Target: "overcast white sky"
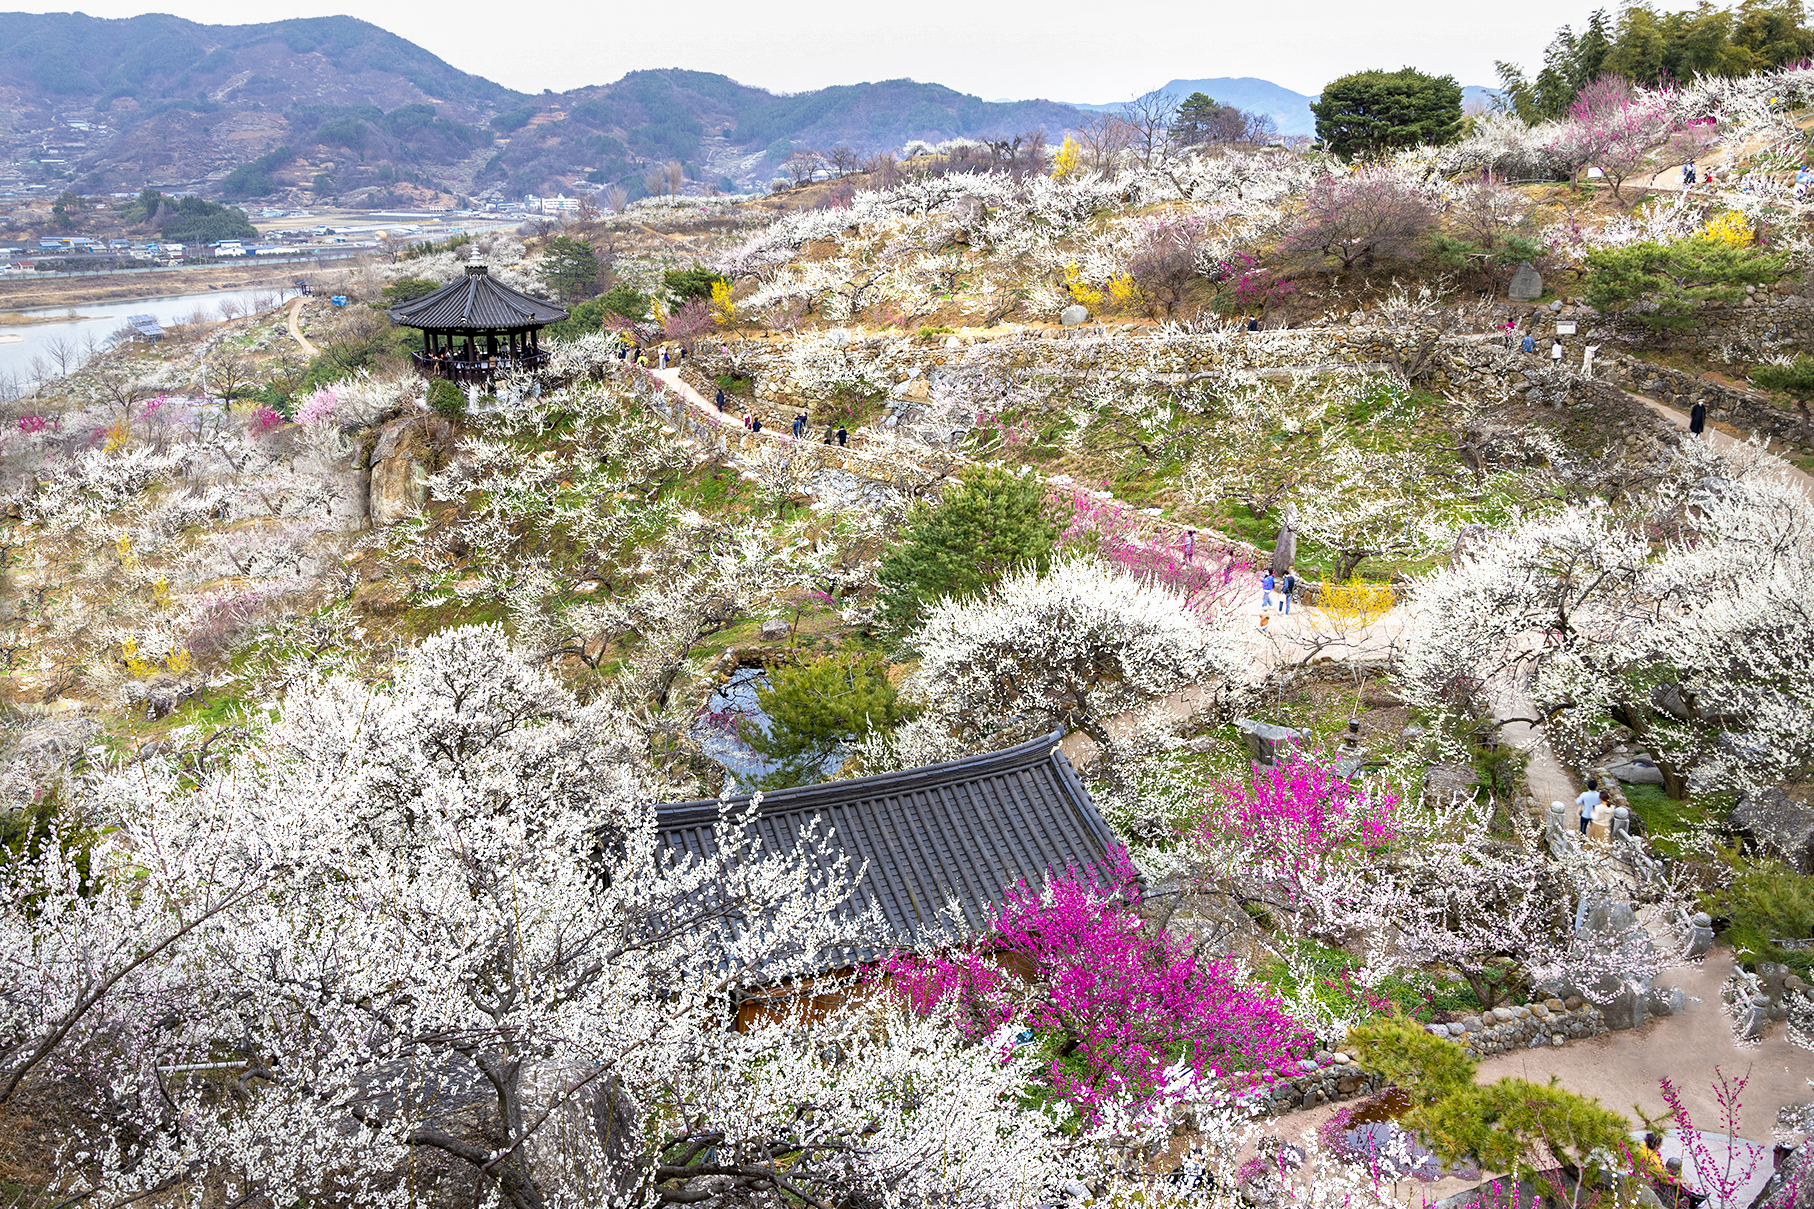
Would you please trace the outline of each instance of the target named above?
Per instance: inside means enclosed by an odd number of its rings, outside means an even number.
[[[1495,58],[1534,65],[1558,24],[1580,25],[1599,0],[1533,0],[1517,6],[1450,0],[1112,0],[1087,5],[1059,0],[915,0],[904,5],[842,0],[697,0],[693,3],[628,7],[577,0],[516,4],[462,0],[388,0],[382,5],[350,7],[345,0],[276,0],[254,6],[239,0],[184,0],[149,10],[142,0],[90,0],[81,11],[103,18],[166,10],[197,21],[228,24],[350,12],[418,43],[460,68],[529,92],[611,82],[632,69],[677,67],[716,72],[778,92],[900,77],[940,83],[988,99],[1035,97],[1097,103],[1120,101],[1174,79],[1254,75],[1312,95],[1330,78],[1352,70],[1407,65],[1456,76],[1462,84],[1493,84]],[[25,5],[27,11],[59,11],[60,5]]]

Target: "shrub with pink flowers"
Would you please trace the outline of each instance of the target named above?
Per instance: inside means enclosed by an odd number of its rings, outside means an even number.
[[[296,411],[295,419],[298,424],[307,424],[330,418],[338,411],[341,401],[336,391],[330,387],[323,387],[316,390],[300,403]]]
[[[1051,1092],[1074,1105],[1086,1121],[1096,1120],[1111,1101],[1138,1108],[1166,1087],[1168,1069],[1180,1063],[1197,1077],[1256,1077],[1263,1071],[1283,1070],[1311,1049],[1313,1037],[1273,998],[1246,982],[1231,959],[1204,960],[1185,942],[1165,932],[1153,937],[1138,912],[1141,890],[1126,851],[1118,851],[1102,869],[1050,877],[1041,891],[1015,886],[989,929],[970,946],[950,954],[898,957],[886,965],[894,989],[919,1012],[950,1011],[954,1026],[979,1039],[1006,1024],[1019,1023],[1040,1037],[1050,1056],[1044,1073]],[[1008,971],[1027,971],[1025,981]]]
[[[1061,548],[1089,551],[1135,581],[1172,590],[1191,611],[1208,620],[1231,609],[1252,578],[1253,568],[1247,556],[1233,550],[1214,552],[1206,547],[1187,549],[1180,534],[1143,532],[1146,519],[1125,503],[1078,488],[1055,491],[1051,497],[1054,510],[1071,518],[1057,542]]]
[[[36,414],[21,416],[18,422],[18,428],[23,434],[32,435],[45,431],[51,424],[46,417]]]
[[[1398,836],[1397,815],[1402,800],[1389,788],[1374,789],[1346,782],[1323,759],[1309,757],[1271,768],[1255,768],[1245,781],[1225,781],[1214,786],[1207,796],[1207,811],[1197,826],[1199,840],[1213,845],[1237,839],[1245,862],[1265,871],[1283,893],[1290,895],[1342,851],[1373,851],[1391,844]]]
[[[286,422],[283,416],[268,406],[260,406],[253,412],[248,425],[253,435],[265,435],[283,426]]]

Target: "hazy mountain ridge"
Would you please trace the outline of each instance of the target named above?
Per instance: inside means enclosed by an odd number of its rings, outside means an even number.
[[[34,185],[92,193],[134,191],[148,184],[230,198],[396,205],[458,195],[501,198],[616,182],[638,197],[650,170],[678,160],[689,179],[719,186],[764,185],[791,149],[804,146],[882,151],[911,139],[996,138],[1043,129],[1052,142],[1106,105],[1081,106],[1045,100],[991,102],[936,84],[895,78],[780,95],[712,73],[675,69],[634,71],[612,83],[531,96],[457,69],[414,43],[355,17],[337,16],[234,26],[207,25],[161,14],[112,21],[75,14],[9,14],[0,21],[0,189]],[[1201,90],[1225,103],[1272,115],[1282,134],[1313,133],[1308,97],[1264,80],[1247,77],[1171,81],[1160,90],[1184,95]]]

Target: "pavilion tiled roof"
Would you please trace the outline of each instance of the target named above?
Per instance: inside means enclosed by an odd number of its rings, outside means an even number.
[[[845,855],[861,879],[847,910],[857,914],[874,906],[888,934],[861,952],[832,955],[826,966],[872,962],[889,949],[913,948],[934,932],[986,928],[1009,888],[1020,882],[1036,888],[1048,874],[1074,868],[1095,877],[1115,839],[1070,763],[1058,749],[1057,733],[1007,749],[941,764],[766,793],[751,824],[766,852],[792,852],[803,827],[815,818],[831,852]],[[718,800],[657,805],[657,834],[672,854],[708,858],[718,850],[713,832],[722,814]],[[726,800],[732,818],[748,808],[749,795]]]
[[[388,314],[395,323],[420,329],[498,331],[543,326],[567,318],[568,310],[503,285],[489,275],[485,265],[467,265],[466,275],[432,294],[389,308]]]

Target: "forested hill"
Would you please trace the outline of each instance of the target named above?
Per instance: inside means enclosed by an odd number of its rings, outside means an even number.
[[[679,160],[690,179],[716,184],[762,184],[796,147],[882,149],[917,139],[1004,136],[1042,128],[1055,135],[1081,119],[1074,107],[1043,101],[988,103],[941,86],[901,80],[856,84],[782,97],[714,74],[675,70],[634,72],[611,84],[530,96],[459,70],[414,44],[357,18],[338,16],[239,26],[204,25],[161,14],[109,21],[80,14],[0,15],[0,191],[37,183],[89,193],[133,191],[147,184],[229,198],[390,203],[434,195],[507,196],[569,188],[579,179],[638,186],[652,167]]]

